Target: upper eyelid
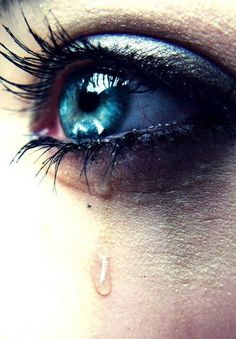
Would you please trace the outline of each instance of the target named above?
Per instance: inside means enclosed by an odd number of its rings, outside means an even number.
[[[56,32],[54,32],[48,23],[49,40],[45,41],[32,29],[27,20],[25,16],[24,17],[25,22],[29,31],[39,46],[41,51],[37,52],[30,48],[13,34],[10,29],[3,25],[4,28],[7,32],[9,36],[13,39],[16,44],[30,56],[38,58],[40,57],[40,60],[42,63],[48,60],[44,57],[48,52],[48,47],[64,51],[69,50],[71,53],[72,49],[69,45],[73,45],[76,44],[76,40],[71,38],[61,25],[57,26]],[[0,41],[0,45],[3,49],[3,51],[0,50],[0,53],[5,57],[9,59],[9,55],[13,58],[10,61],[20,66],[17,59],[18,57],[23,64],[24,62],[24,57],[21,57],[16,54],[4,44],[3,45]],[[87,37],[83,37],[78,39],[79,43],[83,42],[83,43],[87,44]],[[116,34],[122,34],[128,36],[133,36],[132,34],[118,33]],[[107,46],[100,49],[104,51],[102,52],[107,51]],[[8,54],[4,53],[4,50],[8,52]],[[112,51],[114,45],[110,50]],[[129,51],[133,53],[132,49]],[[111,36],[114,34],[112,32]],[[105,35],[108,36],[108,34]]]
[[[28,21],[23,12],[22,13],[23,17],[27,28],[30,33],[41,49],[42,51],[42,47],[47,47],[48,44],[52,44],[58,48],[63,48],[63,46],[76,40],[74,33],[71,37],[66,30],[61,26],[59,21],[54,17],[56,21],[56,25],[54,31],[52,28],[47,19],[46,20],[48,27],[48,38],[44,41],[31,27]],[[18,39],[16,35],[12,34],[10,30],[5,26],[3,25],[4,28],[11,37],[17,44],[19,46],[26,52],[30,55],[35,56],[39,55],[39,52],[35,51],[32,49],[28,48],[26,43],[22,43],[20,39]],[[87,36],[83,36],[78,39],[82,41]],[[198,51],[190,49],[191,52],[195,53]],[[7,44],[1,46],[7,49]],[[126,33],[122,33],[116,32],[116,34],[128,34]],[[115,34],[113,31],[111,34]],[[170,42],[167,39],[166,42]],[[174,43],[171,40],[170,43]],[[209,56],[208,60],[211,60]],[[179,45],[181,48],[181,43]],[[214,62],[213,58],[212,62]]]
[[[51,8],[51,3],[40,7],[36,4],[34,8],[38,25],[36,26],[46,39],[45,24],[45,14],[49,19],[54,32],[57,30],[56,18],[70,34],[74,40],[79,36],[86,36],[98,33],[117,33],[121,32],[125,33],[140,34],[144,33],[152,37],[174,42],[200,54],[215,62],[234,76],[236,75],[235,52],[235,44],[233,43],[235,35],[234,15],[235,11],[235,6],[233,2],[227,1],[222,6],[218,2],[212,3],[207,3],[203,0],[191,3],[190,7],[186,1],[174,2],[170,0],[160,2],[154,6],[153,1],[139,2],[135,1],[135,6],[130,7],[127,2],[115,0],[113,6],[109,7],[101,2],[87,4],[87,0],[82,0],[78,2],[74,2],[64,11],[63,6],[58,2],[56,7]],[[22,7],[17,6],[16,11],[19,19],[22,10]],[[17,29],[16,22],[10,19],[8,24]],[[2,19],[6,24],[8,17]],[[28,7],[26,3],[24,7],[26,11]],[[32,21],[32,28],[36,22]]]
[[[116,44],[112,41],[111,48],[97,44],[96,48],[91,41],[97,39],[98,35],[77,40],[72,39],[58,22],[57,32],[53,32],[50,25],[48,25],[48,32],[49,40],[45,41],[37,34],[32,30],[26,18],[24,17],[28,29],[41,49],[40,53],[30,49],[6,28],[8,33],[18,46],[19,44],[25,52],[29,52],[30,59],[24,59],[8,49],[8,53],[12,56],[8,60],[12,59],[15,64],[40,80],[27,85],[13,83],[8,79],[0,78],[7,89],[9,89],[8,85],[15,87],[16,91],[10,89],[13,93],[26,99],[32,101],[33,105],[22,109],[31,111],[31,126],[34,130],[34,123],[40,119],[42,105],[46,106],[48,102],[45,97],[50,95],[55,79],[56,72],[62,71],[66,65],[72,63],[67,60],[69,55],[71,57],[73,46],[81,44],[80,57],[83,60],[82,56],[85,51],[85,60],[88,60],[89,51],[92,59],[96,60],[96,54],[100,60],[102,51],[102,58],[106,57],[112,59],[117,63],[121,59],[127,59],[124,64],[127,66],[134,65],[133,60],[132,53],[137,54],[144,59],[144,55],[134,48],[134,52],[129,46],[129,53],[125,55],[124,49],[115,48]],[[205,86],[206,93],[205,98],[211,93],[208,89],[213,84],[213,88],[219,87],[217,91],[221,94],[214,97],[221,97],[220,102],[227,108],[227,100],[236,102],[236,81],[216,66],[216,72],[211,68],[208,78],[214,80],[210,83],[205,80],[207,86]],[[210,64],[208,60],[194,53],[174,44],[160,41],[162,43],[171,46],[178,50],[177,55],[182,51],[187,55],[187,59],[191,60],[191,56],[201,62]],[[124,34],[127,40],[132,39],[136,40],[138,37],[130,34]],[[160,59],[159,66],[168,59],[164,53]],[[138,36],[143,39],[157,41],[159,40],[148,37]],[[173,64],[172,69],[176,70],[175,59],[170,62]],[[74,52],[74,61],[77,60],[78,55]],[[217,80],[218,76],[218,70],[222,81]],[[111,34],[112,40],[118,35]],[[136,72],[140,67],[140,62],[138,62]],[[45,78],[45,69],[47,69],[47,78]],[[147,76],[148,70],[142,73]],[[30,61],[36,60],[35,65]],[[182,60],[183,67],[186,61]],[[6,50],[8,46],[2,45]],[[154,72],[159,73],[158,68]],[[182,81],[176,85],[182,85]],[[216,87],[214,81],[219,84]],[[103,40],[107,38],[103,35]],[[201,78],[200,82],[204,83]],[[58,60],[55,65],[55,60]],[[121,66],[121,63],[116,66]],[[30,60],[29,64],[26,63]],[[192,64],[196,63],[195,60]]]
[[[53,19],[52,26],[47,17],[44,18],[44,26],[47,25],[47,35],[44,31],[44,38],[41,39],[39,34],[32,27],[25,15],[23,10],[21,8],[21,13],[23,17],[26,27],[31,34],[34,35],[34,39],[38,44],[40,48],[41,48],[45,41],[45,45],[50,44],[54,38],[53,44],[56,41],[57,46],[62,48],[64,44],[72,41],[76,41],[79,34],[79,40],[86,39],[86,37],[98,34],[103,31],[96,28],[94,28],[94,32],[87,31],[86,35],[82,29],[77,35],[76,30],[72,30],[72,33],[68,34],[69,29],[65,29],[60,23],[60,19],[57,19],[53,12],[50,11],[50,15]],[[149,36],[146,33],[146,37],[151,37],[155,39],[162,39],[167,42],[176,44],[178,46],[183,47],[193,52],[198,54],[202,48],[199,49],[200,44],[195,44],[197,45],[186,43],[182,38],[177,36],[172,38],[170,34],[168,36],[168,30],[163,30],[160,35],[158,32],[151,31]],[[106,30],[103,34],[125,34],[136,35],[131,24],[130,31],[128,28],[127,19],[125,15],[124,20],[125,24],[123,28],[122,22],[121,24],[122,28],[120,32],[118,26],[114,31],[109,32]],[[201,56],[215,63],[215,62],[224,70],[229,74],[230,74],[229,70],[225,69],[221,62],[214,57],[209,54],[204,52],[205,53],[200,53]],[[28,49],[28,53],[34,56],[40,52],[37,48],[34,49]],[[18,39],[17,44],[23,48],[27,48],[27,43],[21,42],[21,39]],[[17,39],[17,36],[12,34],[12,39]],[[141,32],[137,35],[145,36]],[[66,35],[67,41],[64,40]],[[2,25],[5,29],[6,29],[6,26]],[[125,28],[127,25],[127,33]],[[8,32],[12,33],[9,29]]]
[[[64,60],[66,57],[66,53],[72,53],[72,48],[78,43],[72,39],[58,22],[58,27],[56,32],[53,32],[50,25],[48,25],[49,38],[49,42],[44,41],[39,35],[32,30],[27,20],[24,15],[25,22],[29,31],[41,49],[40,53],[34,51],[27,47],[27,45],[23,43],[6,27],[4,27],[9,35],[20,48],[27,52],[30,57],[37,59],[36,61],[41,63],[42,65],[46,64],[46,67],[49,67],[46,72],[50,72],[50,65],[47,58],[50,52],[50,49],[54,50],[55,55],[60,52],[60,51],[64,53]],[[37,67],[32,67],[31,63],[27,68],[27,59],[22,58],[10,50],[7,46],[0,43],[3,49],[7,51],[7,54],[0,50],[1,54],[16,65],[22,68],[30,73],[35,76],[40,78],[41,74],[37,69]],[[109,50],[106,43],[101,49],[99,44],[95,50],[92,45],[91,52],[91,58],[95,58],[97,53],[94,52],[99,52],[99,48],[103,53],[110,55],[115,59],[115,54],[110,53],[115,50],[120,50],[115,47],[114,38],[112,38],[112,45]],[[88,54],[88,46],[90,46],[86,39],[78,39],[79,43],[83,42],[84,46],[81,47],[80,58],[82,57],[82,51],[85,46],[86,48],[86,59]],[[129,46],[129,53],[125,55],[127,58],[131,54],[138,54],[138,48],[135,52]],[[166,62],[176,62],[176,59],[169,61],[170,51],[168,56],[162,56],[161,58],[166,60]],[[129,40],[134,36],[130,35],[125,35]],[[182,48],[178,46],[179,50],[177,54],[181,52]],[[194,53],[191,51],[187,51],[187,54]],[[61,60],[66,66],[66,61]],[[178,56],[177,62],[179,62],[179,58]],[[122,42],[119,38],[119,43]],[[174,47],[176,45],[170,44]],[[146,57],[150,57],[147,54]],[[132,61],[132,56],[130,60]],[[109,35],[105,35],[106,37]],[[91,43],[91,37],[90,40]]]
[[[47,38],[45,41],[32,29],[25,15],[23,10],[21,8],[21,13],[25,23],[26,27],[34,39],[41,49],[51,43],[58,48],[62,48],[66,44],[69,42],[75,41],[77,36],[74,31],[72,35],[68,34],[68,33],[60,23],[60,21],[50,10],[50,15],[52,16],[54,22],[52,27],[47,17],[45,17],[45,23],[46,21],[48,31]],[[3,26],[8,32],[15,42],[23,49],[28,53],[34,56],[38,54],[38,52],[27,48],[26,44],[21,42],[21,40],[14,35],[3,25]],[[81,31],[79,40],[86,38]],[[197,48],[190,48],[190,52],[191,51],[195,53],[197,52]],[[182,44],[177,41],[177,45],[185,47],[186,43]],[[121,34],[117,29],[114,33],[112,30],[111,34]],[[208,57],[206,58],[211,61],[211,58],[214,63],[214,58]],[[132,28],[129,32],[125,33],[123,30],[123,34],[132,33]],[[176,41],[176,39],[172,39],[174,40],[169,42],[172,43]],[[93,35],[92,32],[88,35],[90,36]],[[149,35],[153,37],[153,32]],[[226,70],[227,74],[229,72]],[[105,34],[110,33],[106,32]],[[168,42],[168,39],[165,41]],[[204,58],[204,55],[201,56]]]
[[[86,4],[86,0],[82,0],[79,4],[73,4],[68,11],[71,15],[68,20],[64,16],[63,11],[55,11],[56,17],[62,22],[64,27],[73,34],[73,38],[77,37],[78,33],[86,36],[98,33],[120,33],[118,32],[137,34],[146,34],[153,37],[174,42],[196,52],[214,61],[235,76],[235,47],[233,43],[235,35],[235,19],[234,21],[235,6],[233,2],[227,1],[221,4],[219,2],[209,3],[203,0],[192,2],[190,7],[187,1],[172,2],[172,0],[167,0],[159,3],[154,6],[152,1],[141,2],[136,1],[133,7],[129,6],[129,2],[115,1],[112,7],[92,3],[88,5],[89,10],[87,14],[86,10],[87,6],[83,8],[83,4]],[[72,10],[77,6],[80,10],[78,14]]]

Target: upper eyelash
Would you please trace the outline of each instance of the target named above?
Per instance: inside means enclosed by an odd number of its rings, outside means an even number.
[[[105,48],[101,48],[99,44],[96,46],[89,42],[85,37],[74,41],[58,22],[57,31],[53,32],[48,22],[49,42],[45,41],[36,33],[32,29],[23,13],[22,13],[28,30],[41,49],[39,52],[35,52],[23,43],[5,26],[2,26],[17,45],[29,55],[26,57],[22,57],[13,52],[5,45],[0,42],[0,45],[6,52],[0,50],[0,54],[17,67],[39,80],[29,84],[23,84],[14,82],[0,76],[0,81],[5,89],[7,91],[26,101],[27,104],[25,108],[18,110],[22,112],[26,111],[30,111],[31,115],[31,125],[34,129],[34,122],[40,117],[42,109],[48,104],[47,100],[53,87],[54,82],[57,76],[58,72],[63,71],[64,68],[75,61],[79,61],[91,59],[92,61],[97,63],[96,70],[103,70],[102,64],[109,54],[110,59],[112,53]],[[139,93],[139,87],[146,83],[141,77],[138,85],[133,88],[131,92]],[[117,66],[118,61],[114,55],[116,66],[116,74],[118,74],[117,68],[122,69],[123,65]],[[149,87],[146,91],[150,91],[154,89],[149,80]],[[132,80],[132,74],[129,79]]]
[[[48,81],[52,80],[57,72],[63,70],[66,66],[74,61],[82,61],[90,58],[94,61],[101,62],[112,53],[103,48],[94,45],[85,38],[78,39],[75,42],[58,22],[57,31],[53,32],[49,23],[47,27],[49,34],[49,42],[44,40],[34,31],[32,29],[24,13],[22,13],[28,30],[41,49],[39,52],[35,52],[23,43],[13,34],[9,28],[3,25],[3,27],[16,44],[30,56],[26,57],[21,57],[13,52],[4,44],[0,42],[0,45],[6,52],[0,50],[0,54],[9,61],[16,66],[31,75],[39,79],[40,83],[25,85],[9,81],[9,80],[0,76],[0,79],[5,87],[7,83],[20,90],[14,93],[26,99],[30,99],[34,100],[35,96],[30,94],[29,92],[33,93],[34,89],[38,92],[39,86],[42,93],[47,92],[48,88]],[[12,89],[7,87],[6,89],[12,92]]]
[[[31,75],[39,80],[30,84],[22,84],[14,82],[0,76],[0,81],[5,89],[7,91],[18,96],[20,98],[32,102],[31,106],[27,106],[26,110],[30,110],[36,112],[45,104],[44,101],[51,89],[54,81],[58,72],[62,71],[66,66],[76,61],[81,61],[90,59],[99,64],[109,56],[111,56],[111,51],[107,51],[105,47],[101,48],[100,45],[96,46],[89,42],[88,39],[84,38],[74,41],[64,29],[57,20],[57,31],[53,32],[49,23],[48,22],[49,42],[44,40],[35,32],[31,28],[27,19],[22,12],[28,30],[41,49],[39,52],[35,52],[23,43],[5,26],[3,26],[6,31],[16,44],[29,55],[26,57],[21,57],[10,50],[7,46],[0,42],[0,45],[6,52],[0,50],[1,55],[17,67]],[[137,90],[142,84],[142,81],[140,81],[140,85],[137,86]],[[153,89],[149,83],[150,89],[151,91]],[[121,64],[119,68],[123,68]],[[117,66],[117,59],[116,62],[116,68]]]
[[[148,83],[147,87],[151,90],[156,89],[159,84],[170,86],[173,81],[178,88],[181,82],[182,87],[181,91],[191,98],[192,92],[196,92],[196,88],[188,80],[188,86],[184,85],[182,78],[175,83],[176,74],[172,74],[172,71],[162,69],[163,65],[161,64],[154,67],[148,66],[149,62],[153,63],[153,58],[149,56],[142,56],[141,58],[145,59],[145,63],[143,63],[137,51],[133,50],[129,51],[129,55],[122,56],[117,53],[116,48],[110,49],[105,46],[101,46],[99,43],[95,45],[87,38],[81,38],[74,41],[57,20],[56,31],[54,32],[47,21],[48,35],[48,42],[41,38],[37,33],[32,30],[28,21],[22,12],[28,30],[41,49],[39,52],[35,52],[19,40],[7,27],[3,26],[15,43],[29,55],[26,57],[22,57],[14,53],[5,45],[1,43],[0,44],[4,51],[0,50],[0,54],[16,66],[39,80],[29,84],[21,84],[13,82],[0,76],[0,80],[7,91],[8,91],[27,101],[32,103],[32,105],[23,110],[31,109],[30,110],[37,113],[41,107],[47,104],[47,100],[45,100],[49,94],[55,80],[57,73],[61,71],[68,65],[76,61],[88,60],[90,59],[95,63],[97,67],[104,67],[104,62],[109,59],[113,61],[109,65],[117,71],[118,69],[127,71],[127,61],[124,59],[128,59],[129,73],[133,72],[134,77],[138,74],[140,77],[140,83]],[[234,90],[236,84],[224,80],[225,88],[232,86],[232,88],[227,89],[225,93],[222,93],[222,107],[227,110],[227,105],[224,105]],[[197,92],[197,96],[199,100],[209,100],[208,94],[205,88]],[[153,74],[149,76],[149,68],[153,69],[155,75],[153,80]],[[166,84],[166,75],[169,80],[169,84]],[[217,100],[219,96],[217,92],[216,96]],[[219,75],[212,75],[217,77]]]
[[[6,31],[17,45],[29,55],[26,57],[22,57],[14,53],[4,44],[0,43],[0,45],[6,52],[0,50],[0,54],[9,61],[16,66],[34,77],[39,79],[39,82],[35,82],[31,84],[22,84],[14,82],[0,76],[0,80],[7,91],[8,91],[24,99],[34,101],[34,106],[29,108],[36,108],[41,104],[41,99],[45,97],[51,87],[55,74],[64,68],[67,64],[71,62],[71,58],[67,58],[72,54],[68,55],[68,51],[66,47],[62,48],[61,45],[67,46],[72,44],[72,40],[64,29],[60,26],[58,26],[57,34],[53,32],[49,24],[48,25],[49,38],[50,42],[45,41],[36,33],[32,30],[24,14],[23,15],[25,22],[30,33],[39,46],[40,48],[40,52],[36,52],[32,50],[24,44],[5,26],[3,26]],[[90,45],[84,38],[79,45],[74,42],[74,46],[80,54],[80,58],[84,54],[88,55],[90,49]],[[56,66],[54,65],[57,60]]]
[[[0,45],[5,52],[0,50],[0,54],[9,61],[16,66],[39,80],[30,84],[22,84],[14,82],[0,76],[0,80],[6,90],[22,98],[33,102],[33,106],[28,108],[35,110],[43,104],[43,100],[50,90],[55,79],[57,72],[62,71],[66,66],[74,61],[91,59],[101,64],[108,57],[112,58],[116,68],[122,68],[123,62],[122,58],[106,48],[99,45],[93,45],[88,39],[84,38],[74,41],[60,24],[57,20],[57,31],[53,32],[48,22],[49,42],[41,38],[37,33],[33,31],[28,21],[23,12],[22,13],[23,17],[29,32],[40,47],[40,52],[35,52],[23,43],[5,26],[3,26],[6,31],[16,44],[29,55],[26,57],[21,57],[10,50],[7,46],[0,42]],[[132,64],[134,74],[137,74],[138,68],[145,66],[140,62],[138,65]],[[136,57],[136,52],[132,50],[132,55],[129,55],[129,62]],[[150,88],[154,90],[157,85],[158,79],[156,76],[155,81],[155,87]],[[163,82],[160,75],[159,79],[163,86]],[[145,69],[145,77],[148,74],[147,69]],[[149,87],[151,87],[150,80],[149,78]]]

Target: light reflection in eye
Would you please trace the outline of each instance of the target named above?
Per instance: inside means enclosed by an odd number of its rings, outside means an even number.
[[[169,90],[163,86],[159,86],[155,89],[142,85],[142,81],[134,78],[127,80],[128,75],[119,76],[103,73],[98,73],[94,71],[86,73],[82,75],[73,75],[64,86],[60,100],[59,106],[60,120],[66,136],[72,139],[78,140],[95,138],[132,131],[133,129],[140,130],[154,126],[159,128],[167,126],[180,125],[186,125],[191,123],[191,116],[201,113],[199,105],[182,96],[178,91]]]
[[[128,92],[130,88],[128,81],[122,81],[119,77],[115,77],[111,75],[99,73],[91,74],[77,78],[73,75],[73,79],[70,79],[64,87],[59,106],[60,120],[66,136],[74,140],[97,138],[112,131],[127,112],[127,108],[129,104],[129,99]]]

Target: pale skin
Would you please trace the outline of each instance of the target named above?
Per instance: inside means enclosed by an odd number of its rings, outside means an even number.
[[[29,131],[29,116],[10,112],[7,107],[21,108],[21,102],[1,90],[0,134],[1,138],[1,190],[0,263],[1,270],[0,291],[0,339],[129,338],[217,338],[234,339],[236,334],[236,253],[235,249],[236,231],[236,167],[235,144],[219,149],[216,158],[188,176],[172,189],[154,191],[150,193],[117,191],[108,196],[90,194],[82,187],[67,183],[62,169],[57,186],[57,194],[52,194],[52,179],[50,175],[40,183],[34,176],[40,164],[33,164],[38,154],[29,154],[17,165],[9,167],[9,163],[13,156],[26,141]],[[48,1],[30,6],[25,3],[22,7],[33,29],[46,37],[45,14],[54,23],[50,10],[68,32],[73,36],[109,32],[139,33],[167,39],[194,50],[215,61],[234,76],[236,72],[236,21],[236,3],[232,1],[187,1],[122,1]],[[33,43],[26,30],[19,7],[14,6],[9,13],[1,18],[1,22],[11,29],[23,41]],[[112,291],[103,297],[95,290],[101,254],[109,258],[108,278]],[[29,76],[14,67],[1,57],[0,62],[0,75],[25,83]],[[16,52],[20,50],[0,28],[0,41]]]

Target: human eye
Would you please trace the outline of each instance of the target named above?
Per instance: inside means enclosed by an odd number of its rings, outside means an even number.
[[[127,34],[115,34],[93,35],[73,40],[61,26],[56,33],[48,26],[49,38],[47,43],[34,32],[26,19],[26,25],[40,48],[40,52],[35,52],[21,42],[6,28],[14,41],[27,53],[28,57],[21,57],[2,45],[1,54],[11,62],[31,75],[33,81],[26,85],[13,82],[9,79],[1,78],[3,84],[7,90],[23,99],[23,110],[30,112],[32,139],[21,148],[16,158],[17,161],[31,149],[40,149],[44,153],[40,170],[50,171],[54,166],[54,177],[77,189],[89,190],[91,193],[105,195],[118,191],[131,192],[155,192],[160,189],[170,189],[177,185],[193,171],[200,172],[204,164],[217,160],[219,148],[226,147],[234,136],[235,124],[236,88],[235,79],[220,67],[201,56],[187,49],[169,42],[150,37]]]

